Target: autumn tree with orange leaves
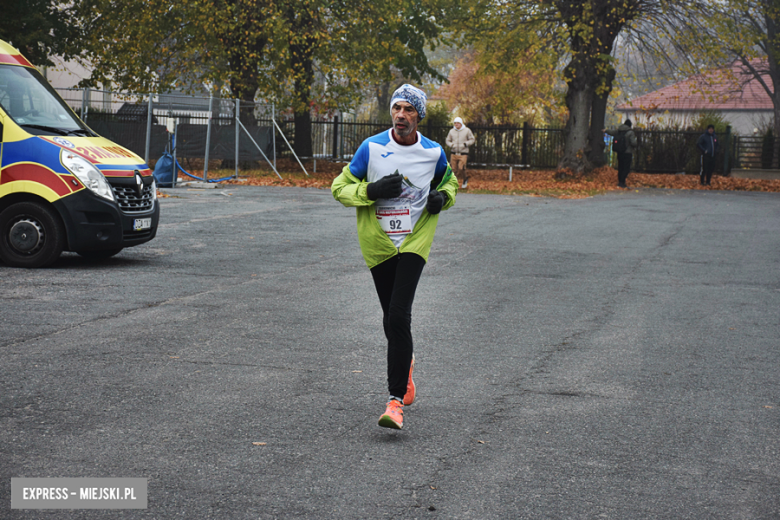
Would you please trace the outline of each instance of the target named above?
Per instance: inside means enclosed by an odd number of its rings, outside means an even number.
[[[533,124],[551,124],[559,118],[561,97],[556,91],[555,86],[558,81],[558,76],[552,67],[541,68],[530,64],[530,60],[519,60],[499,64],[500,54],[474,51],[468,53],[456,63],[453,72],[448,76],[449,83],[445,84],[438,90],[437,95],[445,100],[450,107],[457,108],[457,112],[469,122],[480,125],[519,124],[526,122]]]

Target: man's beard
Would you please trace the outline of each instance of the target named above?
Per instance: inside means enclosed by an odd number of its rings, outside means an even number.
[[[410,135],[415,131],[416,131],[416,127],[407,121],[402,123],[406,124],[405,128],[399,129],[395,120],[393,126],[395,131],[398,136],[402,137],[406,137]]]

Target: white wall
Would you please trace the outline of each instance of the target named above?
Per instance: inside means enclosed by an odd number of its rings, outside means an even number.
[[[744,135],[753,135],[755,129],[762,133],[768,128],[773,119],[773,111],[718,111],[724,119],[731,124],[733,133]],[[663,113],[652,113],[651,118],[655,126],[659,128],[674,126],[688,126],[700,115],[702,111],[677,111],[671,112],[667,111]],[[646,126],[649,119],[646,112],[622,112],[622,121],[627,117],[636,125]]]

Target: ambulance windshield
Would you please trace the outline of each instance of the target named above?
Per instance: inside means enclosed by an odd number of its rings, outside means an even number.
[[[0,105],[9,116],[28,133],[35,135],[94,135],[72,112],[56,92],[37,70],[24,67],[8,65],[0,65]]]

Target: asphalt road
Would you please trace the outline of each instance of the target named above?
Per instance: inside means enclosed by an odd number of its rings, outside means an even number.
[[[406,410],[404,431],[396,432],[375,425],[386,399],[384,342],[379,303],[357,244],[354,210],[341,207],[326,190],[260,187],[207,190],[177,189],[162,202],[162,225],[155,240],[97,264],[68,253],[48,270],[0,269],[0,517],[11,519],[63,518],[222,519],[315,518],[364,519],[440,518],[445,519],[780,519],[780,198],[777,194],[644,190],[573,200],[463,194],[441,219],[432,253],[419,287],[413,315],[418,401]],[[148,479],[147,510],[10,510],[10,480],[14,477],[131,477]]]

